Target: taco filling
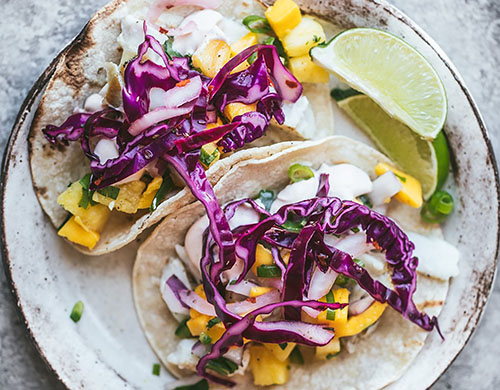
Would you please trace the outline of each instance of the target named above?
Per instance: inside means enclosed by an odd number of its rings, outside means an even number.
[[[195,370],[200,377],[228,386],[238,383],[227,377],[251,371],[254,384],[261,386],[285,384],[293,373],[292,364],[306,365],[312,360],[330,360],[339,355],[353,353],[357,339],[376,331],[377,323],[386,310],[394,310],[427,332],[437,327],[437,319],[419,310],[413,300],[419,270],[428,277],[446,280],[458,274],[458,253],[454,247],[438,237],[429,238],[414,232],[405,234],[395,222],[383,214],[392,198],[404,199],[406,208],[410,202],[404,195],[404,182],[391,171],[382,174],[372,181],[368,173],[349,163],[331,165],[323,164],[317,170],[306,164],[294,163],[288,169],[290,184],[276,192],[263,188],[256,199],[247,198],[227,203],[223,209],[235,242],[233,255],[222,258],[205,216],[196,221],[187,231],[183,246],[176,244],[176,256],[168,261],[163,271],[160,286],[162,296],[171,313],[180,322],[174,334],[182,339],[176,349],[167,358],[167,363],[183,371]],[[441,266],[435,265],[438,253],[447,255]],[[418,258],[414,256],[414,246],[409,236],[419,243]],[[380,173],[383,163],[376,166],[375,171]]]

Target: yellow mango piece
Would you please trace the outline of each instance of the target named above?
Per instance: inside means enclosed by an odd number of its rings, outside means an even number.
[[[140,180],[136,180],[119,186],[120,191],[116,200],[115,201],[114,207],[119,211],[130,214],[133,214],[137,212],[141,196],[146,186],[144,182]]]
[[[82,225],[75,220],[75,219],[79,217],[72,216],[58,231],[58,235],[66,238],[70,241],[77,244],[87,247],[89,250],[93,249],[99,240],[100,236],[97,232],[90,230],[85,229]]]
[[[203,284],[199,284],[195,289],[194,292],[201,297],[205,299],[206,299],[206,293],[205,295]]]
[[[66,210],[75,216],[78,216],[83,227],[83,225],[88,229],[95,232],[101,232],[109,217],[110,212],[109,208],[101,204],[91,205],[90,204],[85,208],[79,206],[82,197],[83,189],[79,182],[75,182],[62,193],[58,197],[57,202]]]
[[[153,200],[156,194],[161,186],[163,182],[163,178],[161,177],[155,177],[148,185],[146,189],[142,194],[139,201],[138,208],[139,209],[146,209],[150,207]]]
[[[343,309],[339,309],[335,310],[335,320],[328,320],[327,317],[328,310],[323,311],[317,316],[318,323],[327,323],[329,327],[333,327],[336,331],[338,326],[344,326],[347,321],[348,317],[348,308],[347,306]],[[344,288],[340,288],[333,290],[334,301],[337,303],[348,303],[350,293],[348,289]],[[319,301],[326,302],[326,297],[322,297]]]
[[[256,33],[250,32],[244,36],[240,39],[232,44],[231,45],[231,57],[233,57],[249,47],[250,47],[257,44],[258,42],[258,36]]]
[[[193,336],[199,336],[202,332],[206,332],[207,328],[206,327],[208,322],[212,317],[207,315],[201,314],[200,315],[194,318],[189,319],[186,323],[186,324],[190,331]]]
[[[339,340],[338,336],[335,336],[328,344],[324,346],[320,346],[316,347],[315,354],[316,358],[323,360],[329,359],[333,357],[341,351],[340,341]]]
[[[343,325],[336,328],[335,327],[336,337],[341,337],[352,336],[357,334],[361,332],[368,327],[374,324],[380,317],[383,313],[387,305],[386,303],[374,302],[366,311],[359,315],[350,317],[347,322]]]
[[[257,268],[262,265],[270,265],[274,264],[274,260],[271,251],[260,244],[258,244],[256,250],[256,260],[254,264],[251,268],[255,275],[257,275]]]
[[[289,57],[298,57],[309,54],[310,49],[319,44],[326,41],[326,36],[323,27],[314,19],[306,16],[302,18],[301,23],[291,30],[287,35],[283,37],[282,42],[283,46]]]
[[[217,342],[222,336],[226,330],[223,324],[221,322],[214,325],[209,329],[208,329],[204,332],[209,335],[211,338],[213,343]]]
[[[300,24],[302,18],[300,9],[293,0],[277,0],[272,7],[267,8],[265,15],[269,23],[276,34],[280,39],[290,32],[293,29]]]
[[[201,147],[200,157],[200,161],[204,168],[207,169],[217,162],[220,159],[221,153],[217,146],[215,142],[211,142],[206,144]]]
[[[391,170],[402,183],[402,189],[394,196],[397,200],[410,206],[415,208],[419,208],[423,205],[422,188],[421,183],[414,177],[384,163],[378,163],[375,168],[375,173],[379,176]]]
[[[261,295],[265,294],[273,290],[273,288],[269,287],[260,287],[256,286],[258,287],[252,287],[250,290],[250,297],[257,297]]]
[[[237,103],[231,103],[227,105],[224,109],[224,114],[226,118],[230,121],[231,121],[236,117],[248,112],[256,111],[256,107],[257,105],[256,103],[248,105],[236,102]]]
[[[201,70],[204,75],[213,79],[215,76],[231,57],[231,48],[225,41],[219,40],[211,40],[204,46],[203,46],[194,53],[192,57],[192,62],[193,66]]]
[[[286,361],[293,350],[297,344],[289,342],[291,343],[285,343],[287,344],[285,348],[282,348],[279,344],[265,343],[263,344],[278,360],[282,362]]]
[[[254,379],[254,385],[266,386],[278,384],[283,384],[287,382],[289,377],[289,373],[288,366],[289,362],[287,358],[284,362],[277,359],[271,351],[262,345],[250,345],[250,363],[249,363]]]
[[[323,68],[315,64],[308,54],[302,56],[289,59],[289,67],[294,76],[301,82],[320,83],[328,83],[330,78],[329,73]]]

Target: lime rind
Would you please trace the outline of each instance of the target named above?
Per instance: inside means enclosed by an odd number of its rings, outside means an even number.
[[[311,54],[316,62],[333,73],[343,81],[355,89],[360,91],[372,98],[392,117],[401,121],[422,137],[429,139],[434,139],[442,128],[446,119],[447,109],[447,101],[444,87],[437,73],[425,58],[415,49],[399,38],[389,33],[379,30],[367,28],[355,28],[340,33],[327,46],[317,47],[311,50]]]

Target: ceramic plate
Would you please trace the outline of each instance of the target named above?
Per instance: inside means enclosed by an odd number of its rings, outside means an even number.
[[[31,185],[27,139],[31,121],[44,88],[54,69],[57,58],[34,86],[21,109],[4,156],[1,195],[1,213],[3,257],[16,299],[34,343],[49,366],[69,389],[159,389],[171,378],[164,369],[159,377],[151,375],[152,366],[157,360],[142,333],[134,310],[131,287],[131,273],[137,242],[111,255],[93,258],[79,254],[59,237],[40,207]],[[451,363],[467,342],[477,325],[489,295],[496,270],[499,226],[499,185],[497,168],[488,136],[477,108],[457,71],[443,52],[415,23],[395,8],[382,1],[368,0],[322,1],[318,8],[303,0],[302,9],[319,15],[343,27],[366,26],[379,28],[396,34],[418,49],[435,67],[445,85],[449,101],[449,112],[445,130],[449,140],[453,156],[454,182],[448,183],[453,189],[456,201],[456,210],[443,228],[446,238],[458,247],[461,253],[460,275],[452,281],[449,296],[440,317],[440,326],[447,340],[443,343],[435,331],[431,333],[422,352],[401,379],[389,387],[393,389],[425,389],[432,385]],[[85,311],[81,321],[75,324],[68,318],[73,304],[79,300],[85,301]],[[336,119],[339,130],[344,131],[353,125],[340,115]],[[79,41],[79,36],[64,51]]]

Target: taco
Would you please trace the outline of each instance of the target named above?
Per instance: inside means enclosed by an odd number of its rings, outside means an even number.
[[[315,72],[308,54],[302,60],[302,67],[293,69],[275,31],[267,24],[261,25],[266,8],[256,1],[173,1],[115,0],[95,15],[73,45],[62,54],[37,110],[29,137],[31,171],[35,190],[42,207],[61,235],[76,244],[77,250],[94,255],[106,253],[124,246],[172,211],[194,200],[165,156],[197,154],[205,168],[213,167],[207,174],[207,180],[213,184],[235,163],[252,156],[252,152],[231,154],[243,147],[273,144],[280,141],[322,137],[332,133],[333,119],[326,71]],[[307,50],[325,40],[323,27],[308,16],[309,35],[317,37],[312,43],[295,44],[294,50]],[[282,144],[268,151],[273,153],[289,145]],[[295,18],[303,18],[295,5]]]
[[[134,298],[139,319],[150,344],[164,365],[185,384],[209,380],[211,389],[236,383],[239,388],[248,389],[277,384],[284,389],[380,389],[400,378],[423,347],[429,331],[437,327],[437,318],[446,298],[450,278],[458,274],[458,250],[444,240],[438,226],[423,223],[411,200],[415,195],[414,178],[394,168],[392,162],[369,146],[337,135],[320,141],[306,141],[268,157],[265,147],[256,150],[263,158],[246,160],[234,166],[213,188],[224,210],[235,240],[233,263],[221,263],[220,256],[202,204],[193,203],[166,217],[139,249],[133,273]]]

